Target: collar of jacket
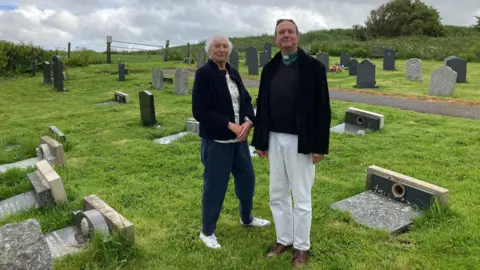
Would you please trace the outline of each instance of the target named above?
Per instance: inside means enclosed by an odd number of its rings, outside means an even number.
[[[226,65],[226,69],[231,79],[235,81],[237,84],[241,84],[241,80],[239,76],[236,72],[234,68],[230,66],[230,65],[227,60]],[[210,66],[216,73],[216,74],[220,74],[220,70],[217,65],[212,59],[208,59],[207,63],[206,64]]]
[[[306,59],[307,55],[304,50],[302,50],[299,46],[297,49],[297,60],[299,64],[300,64]],[[280,65],[281,61],[283,61],[281,52],[279,51],[273,57],[271,62],[276,66]],[[302,65],[298,65],[300,66]]]

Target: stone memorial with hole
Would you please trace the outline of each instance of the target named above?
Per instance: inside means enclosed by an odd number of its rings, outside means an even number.
[[[325,53],[321,52],[323,53],[319,53],[316,55],[316,59],[322,63],[325,67],[326,71],[328,72],[330,67],[329,62],[329,57],[328,53]]]
[[[378,88],[378,86],[376,86],[376,65],[371,61],[367,59],[364,59],[358,66],[357,79],[356,77],[357,84],[353,87],[358,88]]]
[[[53,70],[53,82],[54,88],[58,91],[56,92],[61,92],[65,91],[64,84],[63,67],[62,60],[61,56],[57,55],[52,58]]]
[[[394,234],[407,231],[414,220],[419,217],[423,216],[428,209],[432,207],[443,207],[447,205],[450,192],[446,189],[436,185],[393,171],[373,165],[367,168],[366,187],[364,192],[336,202],[331,205],[331,208],[342,212],[346,212],[350,214],[355,222],[370,228],[384,231]]]
[[[428,93],[429,95],[438,96],[453,96],[456,85],[457,77],[457,73],[447,66],[442,66],[432,72],[430,82]]]
[[[345,52],[341,54],[340,59],[340,65],[344,65],[343,66],[348,68],[349,66],[350,61],[350,57],[349,53],[345,53]]]
[[[152,69],[152,88],[156,90],[165,88],[164,87],[163,82],[164,82],[164,78],[163,71],[162,69],[156,68],[157,69]]]
[[[341,133],[346,133],[364,136],[367,129],[374,131],[382,130],[384,127],[384,115],[369,111],[359,109],[353,107],[349,107],[345,113],[345,118],[344,123],[333,127],[331,129],[332,132]]]
[[[246,51],[246,56],[248,68],[248,74],[251,75],[257,75],[259,74],[258,61],[258,55],[257,50],[255,47],[249,46]]]
[[[383,63],[383,70],[390,71],[394,71],[395,69],[395,63],[396,51],[391,49],[386,49],[384,50]]]
[[[457,73],[457,77],[456,82],[459,83],[466,83],[467,81],[466,77],[467,75],[467,61],[463,59],[453,56],[449,56],[451,57],[447,57],[444,61],[446,67],[447,66]]]
[[[139,91],[139,100],[141,117],[141,121],[144,126],[151,126],[156,124],[157,123],[155,114],[155,110],[154,97],[153,95],[149,90]]]
[[[51,66],[49,62],[48,61],[44,61],[43,64],[43,83],[46,84],[52,84],[51,70]]]
[[[189,93],[188,81],[189,75],[188,70],[184,68],[177,68],[175,74],[174,82],[175,86],[175,94],[178,95],[188,95]]]
[[[114,94],[114,98],[116,102],[122,104],[126,104],[130,103],[130,98],[129,94],[124,93],[119,91],[115,91]]]
[[[359,64],[357,59],[351,59],[349,65],[349,76],[357,76],[358,72],[358,64]]]
[[[229,62],[230,66],[238,71],[239,69],[239,58],[238,51],[234,49],[232,49],[232,51],[229,57]]]
[[[406,80],[415,81],[422,81],[422,63],[420,59],[416,58],[412,58],[407,61],[406,66]]]

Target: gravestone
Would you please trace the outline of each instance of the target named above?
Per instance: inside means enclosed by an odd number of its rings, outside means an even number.
[[[65,164],[64,149],[63,145],[49,136],[41,136],[40,139],[40,144],[38,148],[36,148],[37,157],[41,159],[47,160],[50,164],[54,165],[58,165],[60,166]]]
[[[118,69],[119,81],[125,81],[126,70],[125,69],[125,64],[118,64]]]
[[[61,56],[56,56],[52,57],[53,69],[53,79],[54,87],[58,92],[62,92],[65,91],[64,86],[63,66]]]
[[[349,76],[357,76],[358,72],[358,60],[356,59],[351,59],[349,65]]]
[[[123,104],[131,103],[130,102],[130,96],[128,94],[118,91],[117,90],[114,94],[114,98],[116,102]]]
[[[364,136],[366,129],[374,131],[382,130],[384,127],[384,115],[373,112],[350,107],[345,113],[345,118],[344,123],[338,125],[331,128],[331,131],[338,133],[346,133]]]
[[[268,58],[267,63],[272,57],[272,44],[268,42],[267,42],[265,43],[264,44],[264,51],[268,52],[267,53],[267,60]]]
[[[375,79],[376,67],[374,63],[367,59],[364,59],[358,66],[357,80],[357,84],[354,86],[357,88],[377,88]]]
[[[422,63],[420,59],[416,58],[412,58],[407,61],[406,66],[406,80],[417,81],[422,81]]]
[[[445,65],[449,67],[454,71],[457,73],[457,77],[456,82],[459,83],[465,83],[467,82],[466,78],[467,70],[467,61],[463,59],[456,57],[452,56],[454,57],[448,57],[445,61]]]
[[[164,79],[163,74],[163,70],[161,69],[152,69],[152,85],[153,89],[163,89],[163,81]]]
[[[32,66],[32,76],[36,76],[36,61],[33,61]]]
[[[386,70],[390,71],[395,70],[395,58],[396,54],[395,50],[390,49],[386,49],[384,50],[383,65],[383,70]]]
[[[448,203],[449,191],[441,187],[389,170],[376,166],[369,166],[367,170],[366,187],[366,191],[343,200],[331,204],[331,208],[336,210],[348,212],[356,222],[370,228],[383,230],[390,233],[398,233],[406,231],[415,218],[419,217],[424,215],[426,211],[438,201],[440,207],[444,207]]]
[[[452,96],[454,92],[456,86],[457,76],[457,72],[453,71],[450,67],[446,66],[441,66],[441,67],[433,71],[431,75],[430,83],[428,93],[429,95],[442,96]]]
[[[330,67],[329,62],[329,57],[328,53],[325,53],[321,52],[323,53],[318,53],[316,56],[317,60],[321,62],[325,67],[328,73]]]
[[[347,53],[342,53],[340,57],[340,65],[343,65],[344,67],[348,67],[348,66],[350,62],[350,55]]]
[[[198,68],[205,64],[206,63],[205,56],[206,56],[204,51],[201,51],[197,53],[197,68]]]
[[[43,66],[43,80],[44,84],[50,84],[52,83],[51,70],[51,66],[49,62],[48,61],[44,61]]]
[[[230,66],[238,71],[239,69],[239,56],[237,50],[233,49],[229,57],[229,62]]]
[[[155,115],[155,111],[154,98],[153,94],[147,90],[144,90],[139,92],[139,98],[141,117],[142,124],[145,126],[149,126],[154,125],[157,123]]]
[[[177,68],[175,74],[174,82],[175,86],[175,94],[178,95],[187,95],[189,94],[188,81],[189,73],[188,75],[188,70],[184,68]]]
[[[249,46],[246,51],[246,55],[248,68],[248,74],[251,75],[258,75],[259,70],[258,67],[258,53],[256,48],[251,46]]]
[[[186,124],[186,131],[189,132],[198,134],[199,132],[200,126],[199,122],[192,118],[191,119],[187,119]]]
[[[28,220],[16,223],[10,223],[0,227],[0,269],[39,269],[46,270],[53,269],[53,259],[47,242],[42,234],[41,227],[37,219],[29,219]]]
[[[259,53],[260,62],[259,66],[262,67],[264,67],[268,62],[269,61],[268,56],[268,52],[264,51]]]
[[[65,143],[66,141],[66,137],[64,133],[59,130],[56,126],[49,126],[50,133],[56,137],[56,139]]]

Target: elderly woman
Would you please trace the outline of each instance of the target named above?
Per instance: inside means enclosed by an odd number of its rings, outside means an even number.
[[[231,67],[227,61],[232,49],[232,44],[226,36],[214,36],[206,42],[205,49],[209,56],[209,60],[196,71],[192,94],[192,110],[194,118],[200,123],[199,134],[201,138],[201,160],[204,166],[202,204],[202,229],[200,233],[200,238],[208,248],[221,248],[214,234],[228,185],[230,173],[233,175],[236,195],[239,200],[240,214],[240,224],[258,227],[268,226],[270,221],[251,216],[255,184],[254,170],[247,139],[255,121],[255,116],[250,96],[243,84],[238,71]]]

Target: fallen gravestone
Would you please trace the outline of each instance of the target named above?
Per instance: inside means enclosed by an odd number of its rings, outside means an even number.
[[[59,130],[56,126],[49,126],[49,128],[51,135],[55,137],[55,139],[64,143],[66,142],[66,137],[64,133]]]
[[[344,123],[338,125],[331,128],[331,131],[338,133],[346,133],[364,136],[366,129],[374,131],[382,130],[384,127],[384,115],[379,114],[372,112],[351,107],[345,112],[345,118]]]
[[[390,49],[386,49],[384,50],[383,63],[383,70],[391,71],[395,70],[395,58],[396,54],[395,50]]]
[[[372,165],[368,167],[367,171],[366,186],[366,191],[359,194],[331,204],[331,208],[336,210],[349,212],[353,219],[358,223],[374,229],[384,230],[390,233],[398,233],[406,231],[415,218],[422,216],[427,209],[438,202],[441,207],[445,206],[448,201],[449,191],[441,187],[392,171]]]
[[[189,118],[191,119],[187,119],[185,123],[185,127],[186,131],[175,134],[157,139],[152,140],[156,143],[161,144],[169,144],[176,140],[185,136],[192,133],[199,135],[200,123],[193,118]]]
[[[258,75],[259,70],[258,67],[258,55],[257,50],[255,47],[249,46],[246,51],[246,56],[248,68],[248,74],[251,75]]]
[[[130,96],[128,94],[118,91],[117,90],[114,94],[114,98],[116,102],[123,104],[131,103],[130,102]]]
[[[175,73],[175,77],[174,81],[175,85],[175,94],[178,95],[188,95],[189,93],[188,80],[189,74],[187,69],[183,68],[177,68]]]
[[[406,66],[406,80],[417,81],[422,81],[422,63],[420,59],[416,58],[412,58],[407,61]]]
[[[375,74],[376,76],[376,67],[374,63],[367,59],[361,62],[358,66],[357,80],[357,84],[353,87],[358,88],[379,88],[376,85]]]
[[[42,234],[39,222],[35,219],[28,219],[28,220],[16,223],[7,224],[0,228],[0,269],[19,269],[46,270],[53,269],[53,259],[46,240]]]
[[[50,84],[52,83],[51,70],[51,66],[49,62],[48,61],[44,61],[43,66],[43,80],[44,84]]]
[[[0,219],[12,214],[24,211],[33,208],[38,208],[61,203],[67,202],[67,198],[61,177],[58,174],[46,160],[42,160],[35,163],[36,171],[27,174],[29,181],[34,189],[15,196],[0,202]]]
[[[238,71],[239,67],[239,56],[237,50],[233,49],[229,57],[229,62],[230,66]]]
[[[140,106],[141,120],[143,125],[146,126],[151,126],[156,124],[157,123],[155,115],[155,110],[154,97],[152,93],[147,90],[144,90],[139,92],[139,100]]]
[[[430,83],[428,93],[429,95],[442,96],[452,96],[456,87],[457,73],[447,66],[441,66],[441,67],[433,71],[431,75]]]
[[[358,60],[356,59],[351,59],[349,65],[349,76],[357,76],[358,72]]]
[[[447,57],[444,61],[446,66],[450,67],[451,69],[457,73],[457,77],[456,82],[459,83],[466,83],[467,81],[466,77],[467,73],[467,61],[463,59],[453,56],[449,56],[451,57]]]
[[[163,84],[164,80],[163,71],[162,69],[152,69],[152,87],[157,90],[159,89],[163,89]]]
[[[53,68],[53,83],[54,87],[58,92],[62,92],[65,91],[64,84],[63,65],[61,56],[57,55],[52,58]]]
[[[329,62],[329,57],[328,53],[325,53],[321,52],[323,53],[319,53],[316,55],[316,59],[322,63],[327,71],[328,72],[330,67]]]
[[[340,57],[340,65],[342,65],[347,68],[349,67],[350,59],[350,55],[347,53],[342,53]]]

